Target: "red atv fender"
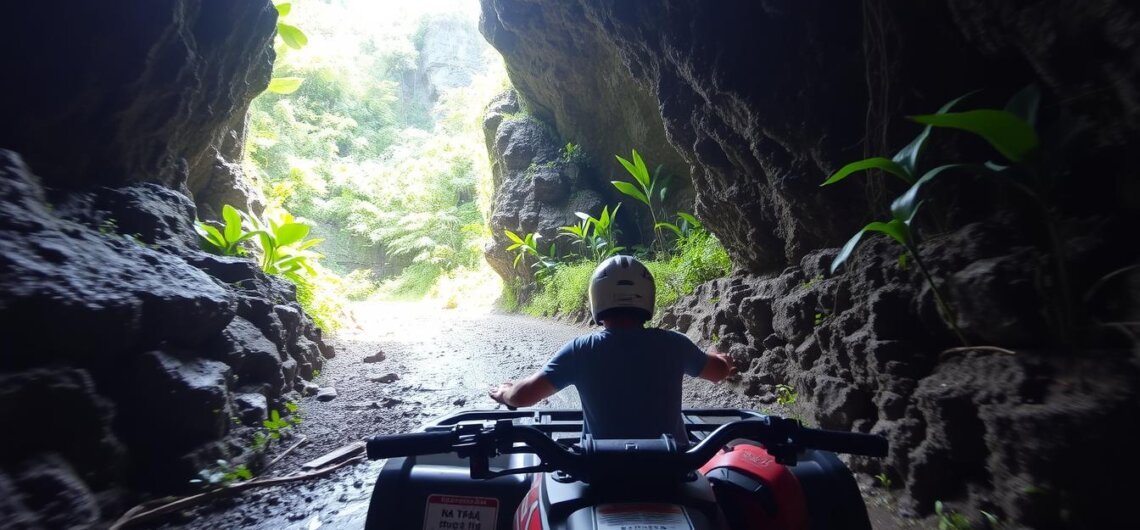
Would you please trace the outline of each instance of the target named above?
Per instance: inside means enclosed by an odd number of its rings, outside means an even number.
[[[710,480],[719,503],[731,528],[743,530],[754,529],[807,530],[808,526],[806,501],[801,483],[789,468],[779,463],[762,447],[748,443],[742,443],[725,448],[699,470]]]

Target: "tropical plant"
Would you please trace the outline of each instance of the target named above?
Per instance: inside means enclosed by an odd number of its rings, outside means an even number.
[[[935,511],[938,521],[938,530],[970,530],[972,526],[969,520],[962,514],[948,509],[943,505],[942,501],[935,501]]]
[[[218,487],[227,485],[240,480],[249,480],[253,478],[253,475],[246,465],[233,466],[226,460],[220,459],[215,461],[215,465],[208,469],[200,470],[198,474],[198,478],[190,480],[191,484],[207,487]]]
[[[579,224],[560,227],[560,236],[572,238],[574,244],[583,250],[582,257],[598,263],[625,250],[625,247],[617,244],[618,233],[615,227],[616,215],[621,206],[620,202],[611,212],[606,205],[599,216],[595,217],[583,212],[574,212],[580,220]]]
[[[195,229],[200,236],[203,249],[224,256],[245,256],[245,250],[240,246],[242,242],[249,240],[262,234],[258,230],[246,231],[243,225],[243,215],[233,206],[227,204],[222,206],[222,215],[224,224],[221,230],[208,223],[200,221],[195,221]]]
[[[557,253],[556,246],[552,243],[545,253],[538,249],[537,241],[542,236],[537,233],[529,233],[521,237],[513,231],[504,229],[504,234],[513,242],[507,248],[508,253],[512,251],[516,253],[512,266],[517,268],[521,261],[525,266],[525,257],[529,255],[534,258],[534,262],[530,265],[534,272],[536,281],[542,281],[548,278],[557,270],[559,263],[556,258]]]
[[[311,262],[319,258],[320,254],[307,250],[324,240],[320,239],[305,240],[311,229],[309,224],[299,221],[291,213],[278,209],[268,209],[262,219],[240,211],[246,221],[256,229],[258,241],[262,250],[261,267],[264,272],[286,277],[299,282],[300,272],[304,271],[307,275],[315,275]]]
[[[616,155],[615,157],[633,178],[633,183],[615,180],[611,181],[612,185],[622,193],[640,201],[648,207],[654,227],[654,238],[657,251],[661,253],[667,253],[661,228],[658,219],[664,217],[664,202],[668,192],[667,179],[661,176],[661,166],[658,166],[651,176],[646,165],[639,153],[634,149],[631,154],[631,161]]]
[[[308,44],[308,39],[305,33],[297,27],[282,21],[291,13],[292,5],[289,1],[274,4],[279,17],[276,25],[277,37],[285,46],[298,50]],[[275,77],[270,80],[267,90],[278,94],[290,94],[296,91],[302,84],[304,78],[296,77]]]
[[[942,316],[963,344],[969,344],[957,326],[955,314],[919,255],[912,224],[921,204],[919,194],[923,186],[949,169],[966,170],[978,174],[996,176],[1006,172],[1012,174],[1020,172],[1030,175],[1029,182],[1042,182],[1040,141],[1034,129],[1040,94],[1036,86],[1030,85],[1012,97],[1004,110],[982,109],[951,113],[952,108],[970,93],[950,101],[933,114],[912,116],[910,120],[927,125],[916,138],[891,158],[875,157],[847,164],[824,182],[821,186],[833,184],[857,172],[873,169],[880,169],[901,179],[911,186],[891,203],[891,219],[884,222],[872,222],[855,234],[842,248],[831,264],[833,274],[851,254],[867,231],[884,233],[902,245],[905,251],[898,262],[904,267],[912,260],[930,287]],[[930,169],[918,177],[918,161],[934,126],[968,131],[981,137],[1011,163],[1012,167],[988,162],[984,164],[947,164]],[[1060,243],[1056,231],[1053,211],[1039,193],[1025,183],[1015,179],[1008,182],[1032,198],[1044,212],[1051,241],[1052,253],[1062,294],[1053,311],[1065,343],[1073,324],[1067,275],[1059,253]]]
[[[655,224],[655,229],[666,229],[675,234],[679,241],[696,233],[703,230],[703,225],[693,215],[682,212],[677,212],[677,223],[659,222]]]
[[[280,440],[288,431],[292,427],[292,423],[284,419],[276,409],[270,411],[268,419],[263,420],[262,424],[266,429],[271,440]]]
[[[775,387],[776,401],[779,405],[786,406],[792,406],[798,401],[798,393],[792,386],[785,384],[777,384]]]

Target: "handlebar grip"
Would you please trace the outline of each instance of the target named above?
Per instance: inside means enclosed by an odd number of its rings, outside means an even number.
[[[447,453],[452,451],[457,435],[451,431],[413,433],[389,435],[378,435],[370,437],[366,440],[367,458],[374,460],[386,458]]]
[[[835,431],[829,431],[803,428],[796,435],[797,440],[804,446],[827,451],[876,457],[887,457],[889,446],[887,439],[881,436],[859,433]]]

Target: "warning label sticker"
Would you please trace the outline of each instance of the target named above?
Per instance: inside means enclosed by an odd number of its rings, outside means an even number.
[[[595,510],[596,528],[600,530],[693,530],[693,525],[686,511],[682,506],[670,504],[642,503],[620,503],[599,505]]]
[[[426,505],[423,530],[494,530],[497,523],[496,519],[499,505],[498,499],[493,498],[441,495],[429,495]]]

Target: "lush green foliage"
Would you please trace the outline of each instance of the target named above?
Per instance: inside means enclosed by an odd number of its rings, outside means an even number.
[[[309,250],[323,239],[306,239],[311,229],[310,225],[296,219],[292,214],[280,209],[273,208],[266,211],[261,220],[244,212],[240,212],[247,223],[255,229],[261,252],[261,267],[264,272],[287,277],[297,283],[303,281],[301,271],[312,277],[316,274],[312,264],[321,256]]]
[[[951,327],[963,344],[968,343],[957,327],[957,319],[951,306],[920,257],[917,239],[912,225],[922,203],[919,197],[923,186],[935,178],[951,169],[971,171],[975,173],[994,175],[1007,168],[993,164],[948,164],[935,167],[918,176],[919,158],[934,127],[953,128],[973,133],[983,138],[1010,162],[1023,167],[1032,168],[1039,155],[1040,143],[1031,121],[1035,119],[1039,95],[1034,87],[1030,87],[1014,96],[1006,110],[981,109],[963,112],[950,112],[953,107],[969,94],[948,102],[934,114],[915,116],[911,119],[926,126],[915,139],[891,158],[876,157],[847,164],[824,182],[821,186],[833,184],[855,173],[871,169],[879,169],[898,177],[911,186],[890,204],[890,220],[869,223],[860,230],[845,244],[832,262],[831,269],[833,273],[850,257],[865,234],[872,232],[884,233],[902,246],[905,253],[900,259],[900,267],[911,261],[915,263],[931,289],[943,318]]]
[[[303,21],[306,42],[299,49],[286,40],[297,33],[279,26],[280,41],[272,88],[251,104],[246,170],[259,179],[270,203],[310,220],[314,232],[329,241],[322,284],[330,291],[369,277],[379,288],[366,288],[378,296],[411,297],[424,296],[437,280],[460,269],[479,268],[483,242],[489,237],[484,216],[489,207],[490,173],[481,128],[481,114],[487,101],[505,87],[502,65],[486,47],[486,73],[469,86],[442,92],[436,100],[421,83],[420,60],[429,26],[436,24],[475,24],[472,14],[450,13],[455,7],[434,2],[413,6],[379,5],[361,0],[333,3],[296,0],[286,9],[291,20]],[[331,277],[348,274],[364,265],[376,274],[356,273],[357,281],[341,283]],[[285,97],[279,87],[292,92]]]
[[[212,225],[201,221],[196,221],[195,227],[201,238],[201,246],[206,250],[222,256],[241,256],[246,254],[245,249],[241,248],[241,243],[260,235],[259,230],[245,230],[242,214],[232,206],[227,204],[222,207],[224,227],[220,230]]]
[[[668,188],[668,179],[661,176],[661,165],[651,174],[639,153],[634,149],[631,154],[631,161],[616,155],[614,156],[634,179],[633,183],[625,181],[611,181],[612,185],[622,193],[635,199],[644,204],[649,210],[654,226],[655,241],[657,252],[666,252],[666,246],[658,219],[665,218],[663,210]]]
[[[626,247],[616,244],[619,233],[616,227],[616,218],[621,202],[611,210],[606,205],[597,218],[583,212],[574,212],[581,221],[576,225],[564,226],[560,228],[560,237],[570,238],[572,242],[582,253],[578,256],[598,263],[623,251]]]

